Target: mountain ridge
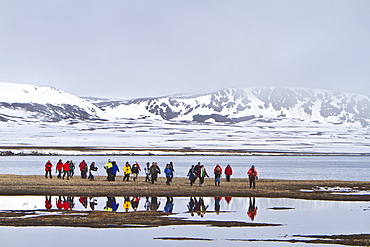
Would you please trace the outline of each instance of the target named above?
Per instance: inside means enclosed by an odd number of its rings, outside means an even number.
[[[117,119],[130,118],[156,118],[166,120],[171,120],[203,122],[209,120],[217,122],[225,122],[234,123],[259,118],[294,118],[299,117],[319,121],[329,121],[339,123],[350,123],[359,122],[364,126],[368,126],[370,122],[370,98],[366,96],[331,90],[273,87],[253,87],[255,88],[237,89],[225,89],[217,91],[213,93],[186,97],[173,97],[169,96],[150,98],[136,99],[124,102],[114,102],[114,104],[102,103],[98,105],[107,115]]]
[[[118,121],[126,119],[149,119],[165,121],[184,121],[190,123],[216,122],[221,123],[232,123],[247,122],[253,120],[272,122],[283,119],[299,119],[306,121],[328,122],[334,124],[359,124],[364,127],[370,126],[370,97],[351,93],[345,93],[334,90],[326,90],[306,88],[278,87],[256,87],[240,89],[223,89],[212,93],[190,94],[185,94],[170,96],[140,98],[128,100],[109,99],[88,97],[81,98],[51,87],[41,87],[25,84],[17,84],[0,82],[0,121],[35,121],[56,122],[65,120],[88,121]]]

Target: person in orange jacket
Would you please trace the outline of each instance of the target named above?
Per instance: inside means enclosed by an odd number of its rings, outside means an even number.
[[[49,177],[52,178],[52,174],[51,173],[53,165],[52,164],[50,160],[49,159],[45,165],[45,177],[48,178],[48,173],[49,175]]]
[[[254,166],[253,164],[250,169],[248,171],[249,183],[251,189],[253,185],[253,188],[255,188],[255,182],[257,178],[258,180],[257,173],[257,172]]]

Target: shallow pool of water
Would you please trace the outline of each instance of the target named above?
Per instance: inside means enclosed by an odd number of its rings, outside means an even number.
[[[69,240],[80,241],[80,236],[88,242],[94,240],[94,246],[105,245],[115,246],[129,244],[135,246],[142,245],[163,246],[181,245],[204,246],[285,246],[290,244],[284,243],[231,241],[233,240],[264,239],[288,239],[295,235],[322,235],[370,233],[370,202],[343,202],[293,199],[257,198],[194,197],[190,198],[180,197],[169,198],[163,197],[118,197],[112,198],[104,197],[90,198],[76,197],[72,198],[51,196],[47,198],[43,196],[0,196],[0,210],[35,210],[46,211],[45,204],[46,199],[51,199],[51,209],[56,210],[59,199],[73,208],[60,209],[59,212],[66,210],[86,211],[95,210],[103,211],[109,209],[120,213],[146,210],[171,211],[175,214],[166,217],[182,217],[193,220],[240,221],[246,222],[282,224],[282,226],[256,227],[224,227],[192,226],[172,226],[143,229],[99,229],[47,227],[28,227],[24,228],[6,227],[0,227],[2,245],[11,243],[15,246],[21,246],[29,241],[29,236],[40,237],[40,244],[48,240],[54,246],[62,246],[67,235]],[[214,241],[190,240],[182,241],[153,239],[158,237],[163,238],[169,237],[210,239]],[[293,246],[308,246],[308,244],[297,243]]]

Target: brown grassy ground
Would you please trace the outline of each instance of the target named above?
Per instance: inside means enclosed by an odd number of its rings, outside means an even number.
[[[254,223],[239,221],[226,221],[204,220],[190,220],[172,217],[162,217],[167,215],[161,211],[141,211],[120,213],[100,211],[59,211],[55,210],[47,211],[47,214],[41,216],[37,212],[30,210],[32,211],[6,211],[0,212],[1,222],[1,226],[53,226],[78,227],[97,228],[134,228],[153,227],[164,226],[187,225],[204,225],[216,227],[244,227],[281,226],[278,224]]]
[[[325,187],[357,187],[362,190],[370,190],[370,182],[357,182],[343,181],[321,180],[283,180],[259,179],[256,184],[256,189],[249,188],[247,179],[233,179],[229,182],[221,180],[221,187],[214,186],[213,178],[206,178],[205,187],[199,187],[197,181],[194,186],[190,186],[188,178],[174,178],[173,183],[169,186],[165,184],[165,178],[159,178],[157,183],[153,184],[149,183],[145,183],[143,177],[139,177],[137,181],[122,182],[122,176],[117,177],[116,181],[112,182],[107,182],[103,176],[97,177],[95,181],[90,181],[76,176],[69,180],[58,179],[55,177],[47,179],[43,176],[0,175],[0,195],[53,195],[76,196],[179,196],[209,196],[252,197],[290,198],[303,199],[327,200],[348,201],[370,201],[370,195],[344,195],[334,194],[327,192],[303,192],[300,190],[310,190],[316,186]]]

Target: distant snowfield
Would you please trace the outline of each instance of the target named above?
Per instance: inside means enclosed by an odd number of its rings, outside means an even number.
[[[218,154],[253,154],[257,153],[268,154],[290,153],[299,154],[370,154],[370,133],[369,128],[347,124],[337,125],[297,120],[282,119],[272,124],[256,121],[252,121],[236,124],[213,123],[193,124],[175,121],[146,120],[126,120],[118,122],[107,121],[42,123],[28,123],[0,122],[0,151],[13,150],[9,147],[17,147],[14,152],[37,152],[63,154],[87,154],[80,150],[66,150],[56,149],[52,147],[91,147],[100,148],[104,150],[88,151],[89,154]],[[50,147],[50,150],[29,149],[25,149],[32,146],[39,147]],[[134,151],[120,150],[120,149],[132,149]]]

